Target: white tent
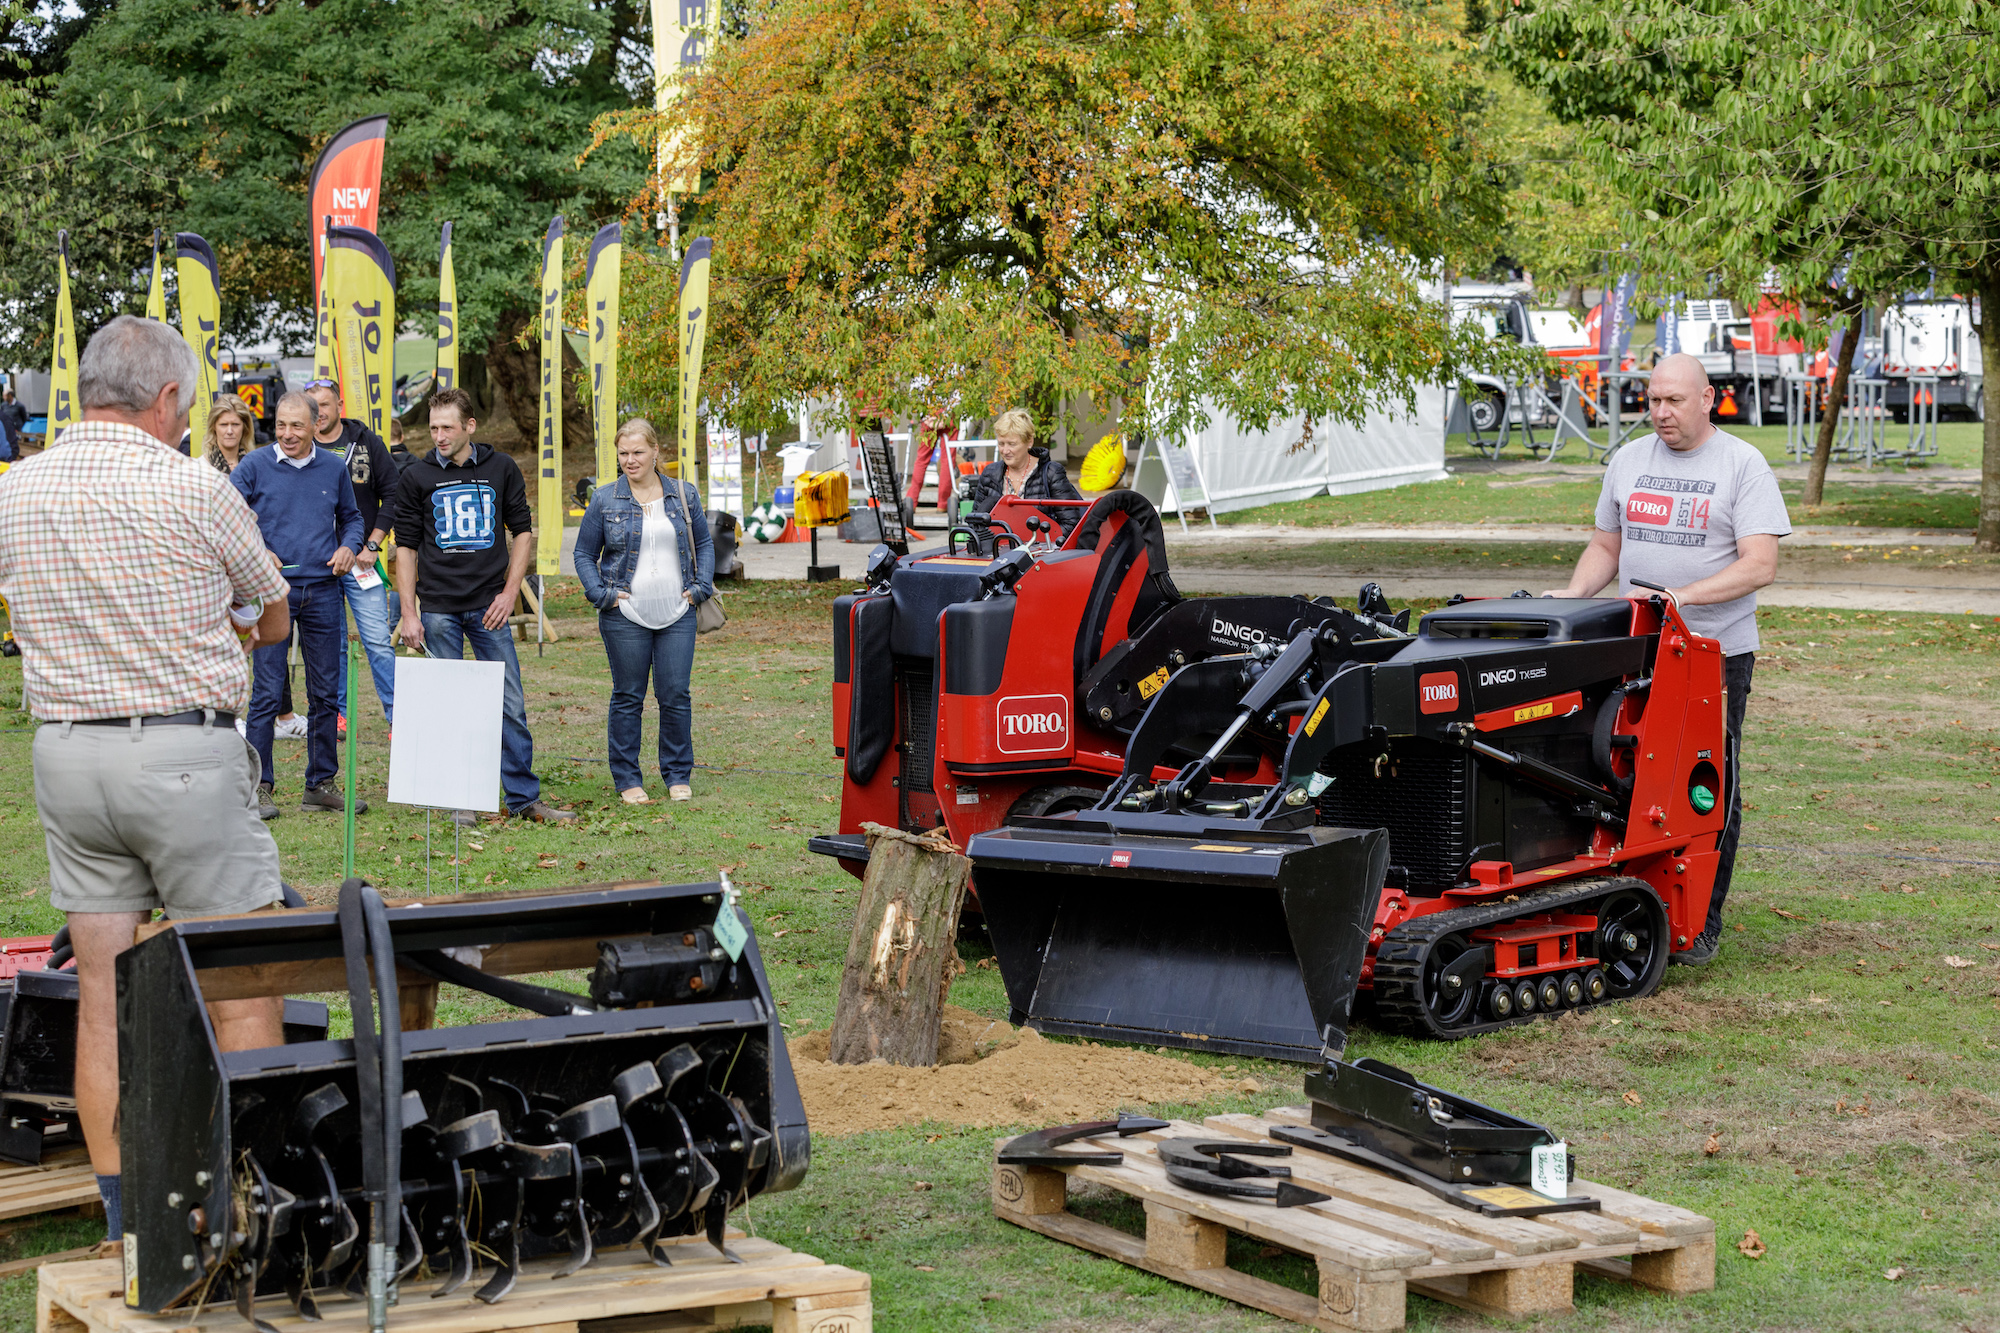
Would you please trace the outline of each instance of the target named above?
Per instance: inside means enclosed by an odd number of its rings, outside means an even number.
[[[1426,386],[1417,390],[1414,415],[1397,410],[1371,412],[1361,426],[1319,423],[1303,446],[1297,447],[1305,433],[1303,419],[1293,418],[1264,431],[1244,430],[1211,406],[1214,417],[1207,427],[1185,438],[1207,488],[1210,512],[1223,513],[1323,494],[1342,495],[1424,481],[1444,480],[1444,431],[1447,394],[1442,387]],[[1176,509],[1163,469],[1149,459],[1133,485],[1167,513]]]

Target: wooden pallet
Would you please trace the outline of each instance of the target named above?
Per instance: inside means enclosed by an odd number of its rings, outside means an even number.
[[[495,1306],[475,1301],[476,1280],[444,1299],[428,1299],[438,1280],[404,1284],[388,1326],[404,1333],[703,1333],[742,1326],[771,1325],[775,1333],[872,1333],[870,1276],[763,1240],[731,1238],[730,1247],[744,1262],[728,1263],[703,1241],[673,1245],[673,1268],[656,1268],[634,1249],[607,1253],[570,1278],[552,1281],[549,1276],[559,1259],[527,1264],[513,1293]],[[122,1303],[123,1269],[116,1259],[50,1264],[40,1269],[36,1333],[247,1333],[232,1302],[193,1316],[187,1309],[156,1315],[130,1310]],[[339,1296],[321,1298],[322,1323],[310,1323],[298,1317],[282,1296],[258,1301],[255,1313],[283,1333],[360,1333],[367,1328],[365,1302]]]
[[[1310,1123],[1305,1107],[1268,1111],[1265,1116],[1224,1115],[1122,1140],[1114,1136],[1077,1143],[1124,1151],[1121,1167],[1030,1168],[994,1166],[993,1209],[1004,1220],[1293,1321],[1324,1329],[1381,1331],[1402,1329],[1409,1291],[1481,1313],[1515,1318],[1571,1310],[1573,1277],[1577,1267],[1673,1295],[1709,1290],[1714,1286],[1714,1223],[1706,1217],[1589,1181],[1576,1181],[1575,1192],[1600,1198],[1603,1211],[1551,1214],[1538,1218],[1490,1218],[1464,1210],[1386,1174],[1302,1149],[1288,1159],[1295,1181],[1333,1196],[1328,1202],[1284,1210],[1190,1191],[1170,1182],[1152,1147],[1159,1139],[1192,1134],[1265,1141],[1272,1125]],[[1231,1232],[1315,1259],[1319,1276],[1318,1298],[1226,1267],[1226,1242]],[[1067,1176],[1105,1186],[1143,1202],[1147,1229],[1142,1238],[1066,1211]]]
[[[86,1152],[81,1146],[73,1146],[53,1152],[36,1166],[0,1165],[0,1221],[66,1210],[80,1210],[87,1214],[102,1215],[102,1203]]]

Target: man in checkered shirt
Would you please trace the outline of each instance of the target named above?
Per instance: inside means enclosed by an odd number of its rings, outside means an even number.
[[[46,840],[53,905],[67,913],[80,990],[75,1092],[80,1122],[105,1202],[111,1240],[122,1237],[116,1116],[118,1087],[114,960],[157,907],[173,918],[249,912],[281,901],[279,854],[257,811],[255,758],[234,728],[251,686],[246,646],[231,625],[231,606],[262,606],[248,646],[288,637],[287,587],[250,511],[225,475],[176,450],[196,391],[198,362],[179,334],[158,322],[121,315],[93,336],[78,365],[82,417],[50,449],[0,475],[0,585],[22,653],[27,706],[40,723],[33,742],[35,791]],[[225,1051],[281,1043],[282,999],[220,1001],[211,1007]]]

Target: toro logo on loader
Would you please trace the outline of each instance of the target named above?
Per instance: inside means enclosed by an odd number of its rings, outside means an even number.
[[[1044,754],[1067,750],[1070,744],[1069,701],[1067,696],[1056,694],[1005,697],[996,703],[996,732],[998,749],[1007,754]]]
[[[1664,526],[1670,523],[1674,505],[1669,497],[1655,493],[1635,491],[1628,496],[1626,517],[1629,522]]]
[[[1427,714],[1457,712],[1459,705],[1459,679],[1456,672],[1438,672],[1419,675],[1419,690],[1420,712]]]

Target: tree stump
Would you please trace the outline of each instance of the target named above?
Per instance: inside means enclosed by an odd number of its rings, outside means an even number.
[[[830,1038],[830,1061],[855,1065],[879,1058],[896,1065],[933,1066],[937,1061],[942,1009],[957,967],[956,931],[971,864],[941,831],[921,836],[866,822],[870,855],[846,955],[844,973]]]

